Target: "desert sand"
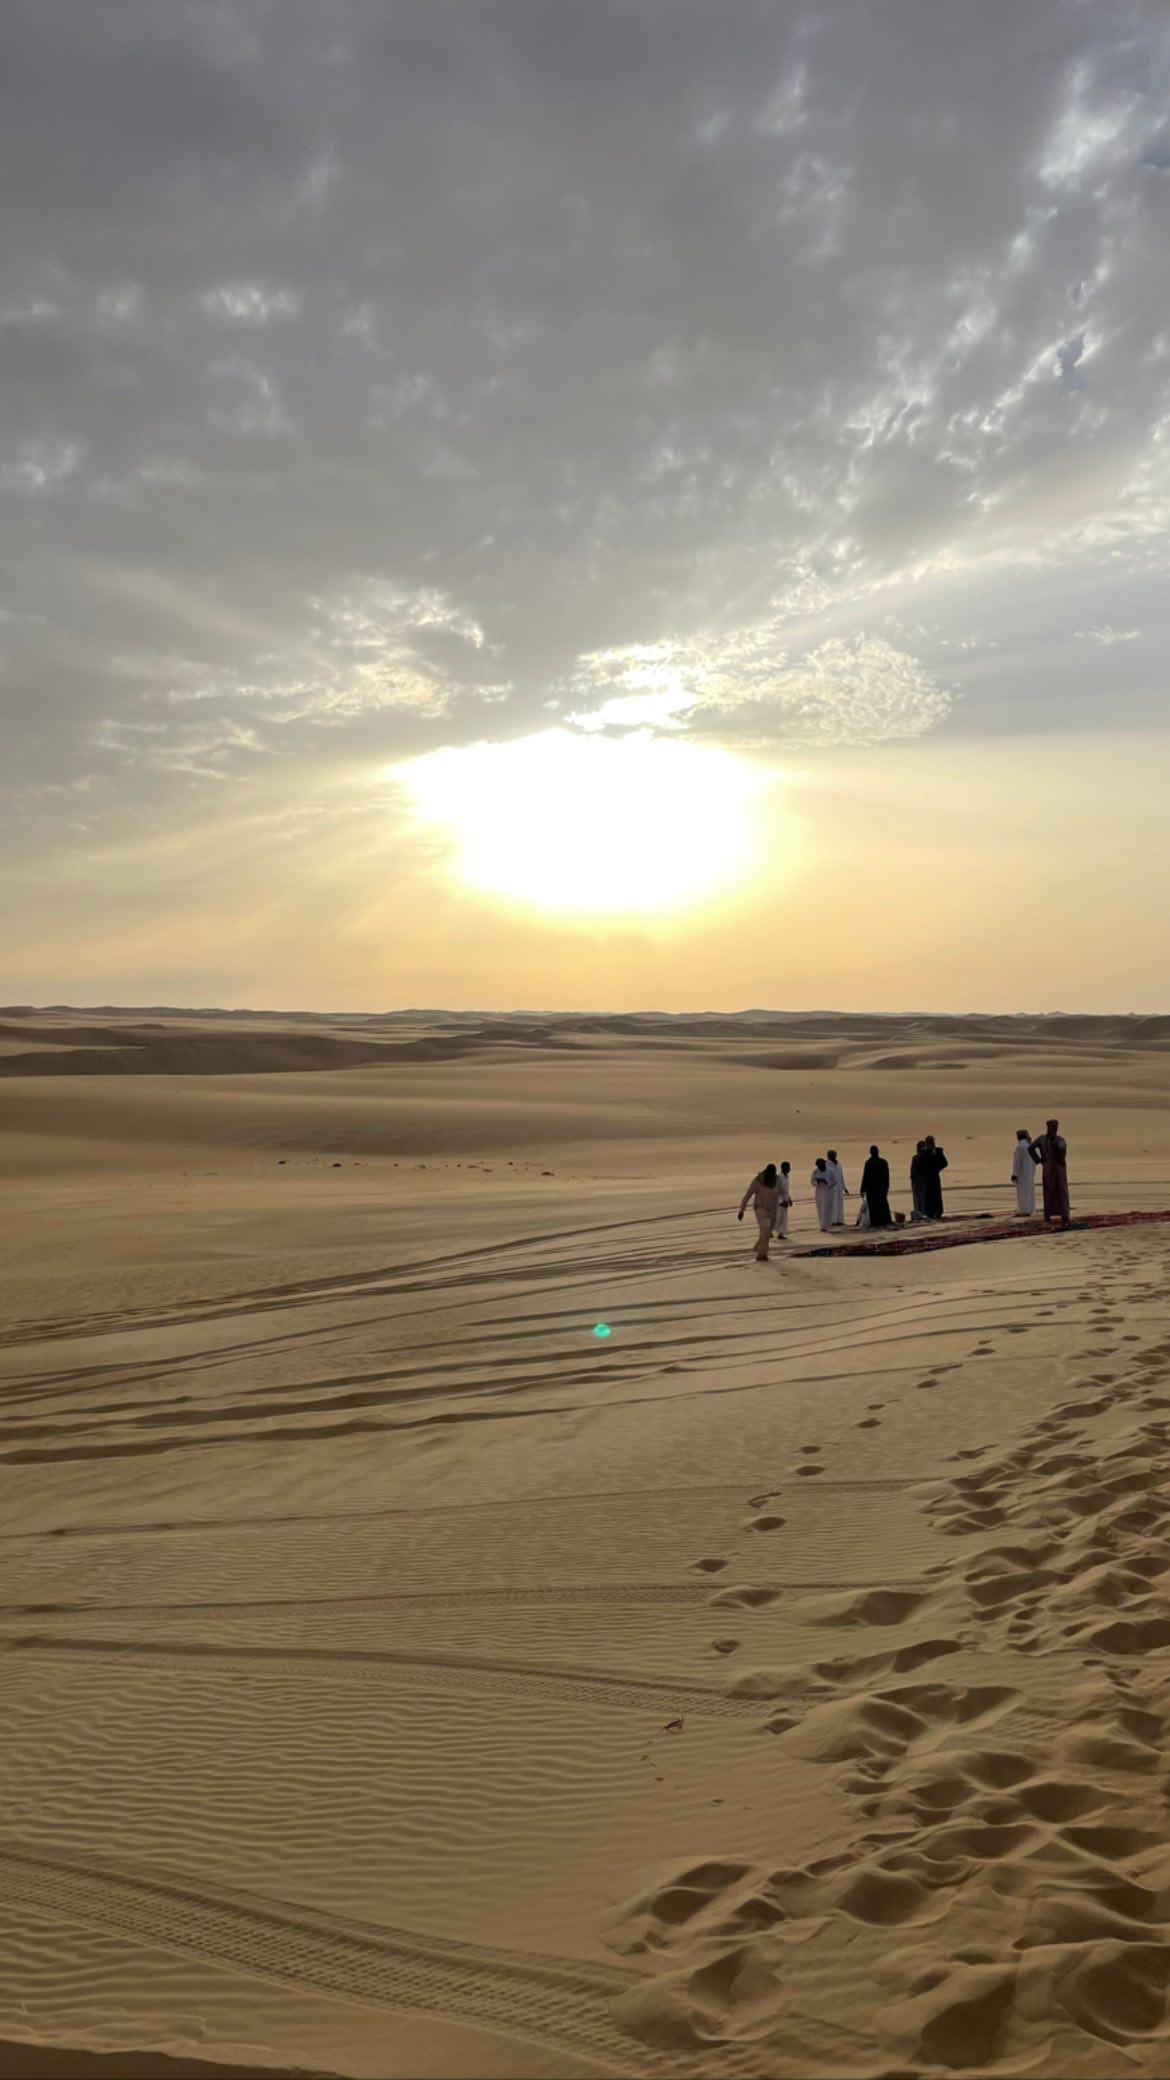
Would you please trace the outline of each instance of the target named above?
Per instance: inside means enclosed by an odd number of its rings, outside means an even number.
[[[1073,1214],[1170,1207],[1170,1019],[779,1018],[339,1017],[20,1009],[0,1014],[0,1299],[3,1311],[0,2076],[310,2072],[364,2076],[1069,2074],[1164,2076],[1170,2065],[1170,1835],[1164,1764],[1170,1703],[1170,1331],[1166,1225],[1141,1225],[883,1258],[819,1254],[807,1170],[831,1141],[854,1188],[868,1142],[882,1143],[904,1208],[909,1151],[930,1130],[948,1149],[947,1212],[956,1235],[1009,1210],[1013,1130],[1058,1113],[1070,1143]],[[793,1237],[762,1266],[734,1209],[761,1161],[793,1161]]]

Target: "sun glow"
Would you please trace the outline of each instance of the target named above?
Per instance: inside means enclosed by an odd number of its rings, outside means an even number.
[[[554,729],[522,740],[437,752],[398,768],[424,821],[454,836],[459,877],[473,888],[532,909],[582,915],[665,912],[710,896],[743,877],[762,821],[762,795],[773,777],[724,751],[640,733],[615,739]]]

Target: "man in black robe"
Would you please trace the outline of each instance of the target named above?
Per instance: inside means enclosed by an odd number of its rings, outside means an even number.
[[[881,1157],[878,1145],[872,1145],[862,1173],[861,1192],[868,1209],[870,1224],[872,1228],[885,1228],[892,1225],[889,1197],[890,1172],[888,1162]]]
[[[1047,1120],[1045,1133],[1030,1144],[1029,1153],[1042,1164],[1043,1200],[1044,1217],[1046,1221],[1058,1220],[1063,1228],[1068,1228],[1071,1219],[1067,1163],[1067,1142],[1058,1132],[1059,1120]]]
[[[933,1220],[942,1220],[944,1211],[941,1181],[941,1174],[949,1165],[943,1150],[936,1145],[934,1137],[928,1134],[924,1142],[922,1179],[923,1189],[923,1211],[926,1218]]]
[[[918,1221],[925,1217],[924,1210],[925,1172],[924,1164],[925,1141],[919,1140],[916,1145],[916,1150],[910,1165],[910,1180],[912,1199],[912,1221]]]

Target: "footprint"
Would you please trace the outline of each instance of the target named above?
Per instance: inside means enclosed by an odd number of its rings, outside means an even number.
[[[725,1558],[717,1557],[703,1557],[691,1563],[691,1571],[696,1571],[708,1574],[713,1574],[721,1571],[726,1568],[729,1563]]]
[[[711,1642],[713,1651],[721,1655],[728,1655],[737,1651],[741,1642],[735,1637],[718,1638]]]
[[[877,1696],[838,1699],[815,1706],[794,1726],[784,1723],[788,1715],[781,1713],[768,1722],[766,1730],[786,1736],[785,1745],[803,1760],[822,1764],[899,1758],[911,1744],[928,1730],[928,1722],[911,1708]]]
[[[770,1532],[780,1528],[788,1521],[781,1515],[768,1515],[758,1517],[750,1521],[746,1527],[759,1532]]]
[[[868,1429],[881,1427],[880,1420],[876,1417],[868,1417],[859,1422],[854,1426],[863,1429]]]
[[[916,1612],[928,1600],[922,1592],[883,1588],[875,1588],[811,1607],[808,1614],[810,1622],[833,1625],[870,1626],[897,1625]]]
[[[712,1859],[676,1869],[665,1878],[624,1903],[612,1919],[608,1939],[614,1948],[629,1955],[663,1947],[671,1940],[671,1934],[711,1908],[721,1894],[738,1886],[753,1874],[753,1867],[745,1862]]]
[[[814,1444],[804,1446],[800,1448],[801,1454],[807,1456],[819,1454],[823,1448],[818,1444]]]
[[[883,2031],[909,2047],[912,2063],[970,2071],[992,2063],[1004,2047],[1015,2006],[1016,1970],[1003,1964],[956,1962],[948,1968],[944,1967],[908,1999],[884,2011],[880,2019]]]
[[[1050,1823],[1065,1822],[1099,1810],[1116,1802],[1116,1795],[1102,1787],[1094,1787],[1071,1780],[1047,1778],[1020,1787],[1016,1794],[1019,1804],[1033,1817]]]
[[[823,1473],[825,1469],[820,1466],[810,1466],[801,1466],[796,1471],[798,1477],[814,1477]]]
[[[908,1644],[891,1652],[880,1652],[855,1656],[842,1656],[816,1662],[802,1675],[798,1670],[795,1679],[803,1690],[830,1688],[834,1692],[856,1684],[866,1677],[876,1678],[913,1672],[925,1665],[961,1650],[962,1641],[949,1637],[933,1637]]]

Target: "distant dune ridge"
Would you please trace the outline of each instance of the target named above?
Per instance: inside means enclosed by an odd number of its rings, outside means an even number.
[[[397,1061],[455,1060],[486,1046],[571,1048],[591,1039],[642,1039],[648,1042],[757,1042],[771,1034],[786,1044],[783,1052],[756,1057],[757,1066],[790,1071],[841,1066],[898,1069],[966,1066],[943,1054],[923,1054],[922,1042],[944,1047],[959,1043],[980,1057],[1074,1041],[1091,1050],[1170,1048],[1170,1015],[879,1015],[748,1011],[740,1014],[482,1014],[418,1011],[366,1014],[184,1012],[151,1007],[151,1017],[110,1010],[79,1012],[62,1006],[39,1012],[13,1006],[0,1012],[0,1075],[226,1075],[356,1067]]]
[[[925,1130],[947,1146],[945,1240],[1012,1229],[1014,1129],[1057,1113],[1069,1138],[1074,1217],[1170,1209],[1170,1018],[408,1013],[346,1015],[16,1007],[0,1018],[0,1729],[6,1785],[0,1860],[0,2080],[197,2080],[302,2071],[370,2080],[777,2080],[950,2072],[1163,2080],[1170,2052],[1170,1825],[1160,1793],[1170,1721],[1170,1350],[1166,1222],[885,1258],[849,1255],[857,1230],[820,1237],[807,1176],[814,1154],[838,1146],[852,1187],[871,1140],[891,1158],[894,1207],[906,1210],[908,1156]],[[762,1160],[793,1161],[792,1242],[758,1265],[735,1208]]]

